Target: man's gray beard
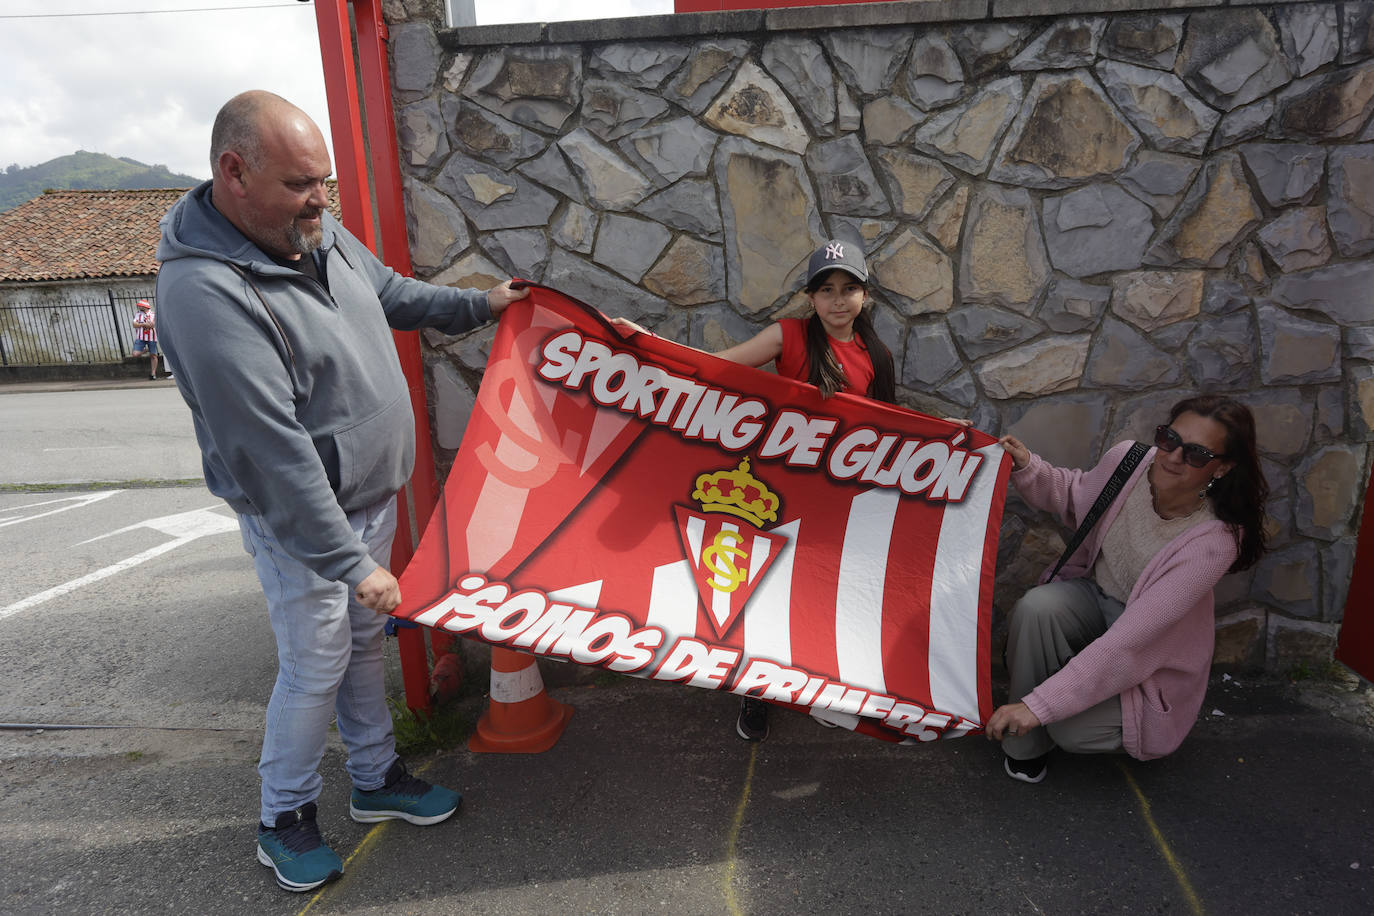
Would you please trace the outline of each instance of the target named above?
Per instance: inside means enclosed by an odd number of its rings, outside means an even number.
[[[286,239],[290,250],[294,253],[302,255],[310,254],[319,247],[322,241],[322,229],[318,229],[310,236],[306,236],[293,222],[286,228]]]

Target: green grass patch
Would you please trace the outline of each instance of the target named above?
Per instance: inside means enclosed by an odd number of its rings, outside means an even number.
[[[475,729],[476,719],[472,713],[461,709],[454,703],[437,706],[428,714],[418,714],[409,709],[403,702],[393,698],[387,698],[391,712],[397,752],[404,757],[419,755],[454,748],[465,742]]]
[[[1320,682],[1337,682],[1342,681],[1347,677],[1345,667],[1340,663],[1334,660],[1323,661],[1303,661],[1292,666],[1288,672],[1289,680],[1296,683],[1305,681]]]
[[[144,489],[189,487],[206,485],[203,478],[189,478],[168,480],[138,479],[119,481],[94,481],[70,483],[0,483],[0,492],[35,493],[103,490],[110,489]]]

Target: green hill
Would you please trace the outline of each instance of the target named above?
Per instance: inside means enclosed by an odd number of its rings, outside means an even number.
[[[116,158],[100,153],[80,151],[30,167],[11,165],[0,173],[0,211],[7,210],[38,196],[46,189],[81,189],[86,190],[184,188],[198,185],[202,179],[170,172],[165,165],[147,165],[128,158]]]

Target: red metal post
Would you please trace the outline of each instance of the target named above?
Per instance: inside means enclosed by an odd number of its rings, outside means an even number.
[[[345,225],[397,272],[409,276],[411,272],[385,45],[385,25],[378,0],[357,0],[352,4],[357,32],[357,51],[355,56],[347,0],[316,0],[315,4],[341,202]],[[411,483],[419,530],[423,530],[437,502],[438,490],[432,458],[432,446],[419,337],[414,331],[392,333],[409,388],[416,433],[416,467]],[[428,661],[422,629],[404,628],[397,631],[407,707],[417,711],[430,709]],[[394,572],[401,572],[414,554],[409,510],[403,493],[398,500],[398,526],[390,564]],[[372,189],[377,196],[377,221],[372,214]],[[364,130],[371,148],[370,162],[364,142]],[[360,75],[363,88],[361,103],[358,90]]]
[[[833,5],[848,3],[885,2],[887,0],[674,0],[674,13],[685,13],[787,8],[806,6]]]
[[[1372,470],[1365,496],[1362,521],[1357,541],[1353,574],[1344,611],[1335,657],[1368,680],[1374,681],[1374,468]]]
[[[348,12],[346,0],[317,0],[315,6],[333,144],[333,149],[343,221],[350,231],[375,252],[377,248],[369,191],[368,166],[363,137],[363,117],[357,90]]]
[[[409,242],[393,104],[389,81],[388,30],[382,15],[379,0],[353,1],[364,109],[368,113],[367,136],[372,154],[372,175],[384,260],[395,270],[409,277],[414,272],[409,257]],[[435,472],[421,347],[418,333],[396,333],[395,338],[399,357],[408,381],[416,431],[416,465],[410,482],[418,532],[425,531],[441,493]],[[429,635],[435,658],[451,647],[454,637],[432,630]]]
[[[358,36],[358,54],[365,108],[369,114],[367,128],[372,156],[373,180],[382,245],[386,263],[403,275],[412,275],[402,182],[388,69],[387,42],[389,36],[381,13],[379,0],[356,0],[354,7]],[[437,502],[439,489],[433,463],[427,456],[432,456],[432,443],[425,392],[422,357],[418,333],[396,335],[401,361],[410,382],[412,403],[415,409],[417,440],[417,464],[413,479],[415,508],[420,530],[424,529]]]

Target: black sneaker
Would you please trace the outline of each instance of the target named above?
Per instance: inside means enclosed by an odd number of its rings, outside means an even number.
[[[760,700],[744,697],[741,702],[739,715],[736,724],[736,731],[740,738],[749,741],[763,741],[769,734],[768,715],[768,704]]]
[[[1004,769],[1007,775],[1014,779],[1032,784],[1037,784],[1044,780],[1047,772],[1047,766],[1048,754],[1025,760],[1018,760],[1004,754]]]
[[[260,863],[273,868],[279,886],[287,891],[300,892],[311,890],[342,874],[343,865],[339,856],[323,842],[316,820],[317,806],[313,801],[298,809],[279,814],[272,829],[259,823],[257,838],[257,857]]]

